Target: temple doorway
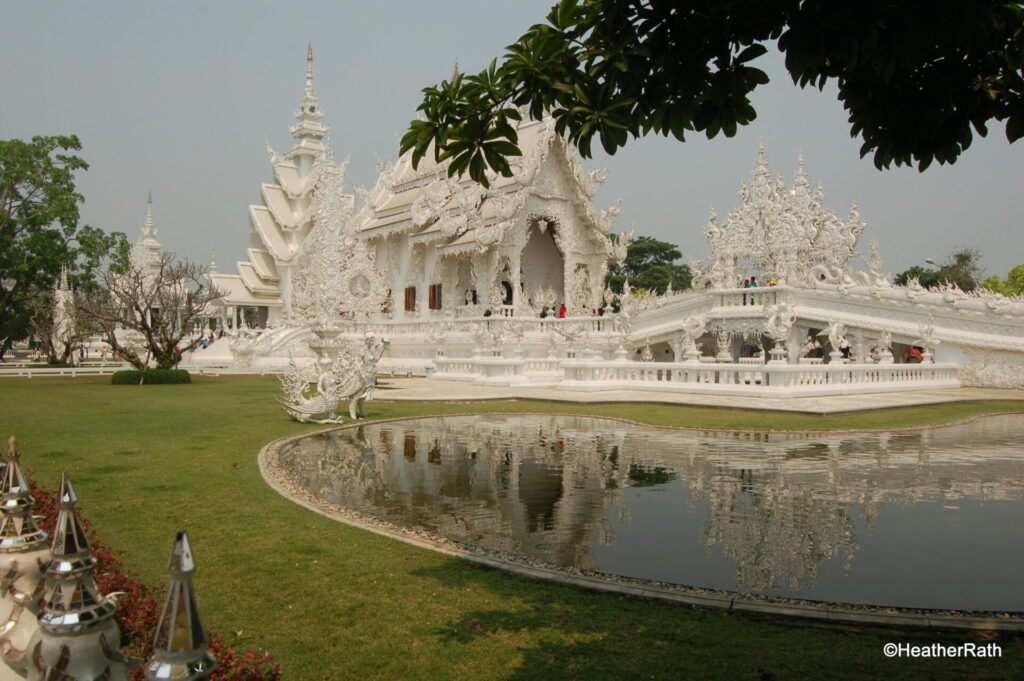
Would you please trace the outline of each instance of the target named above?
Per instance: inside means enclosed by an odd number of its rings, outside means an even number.
[[[527,240],[520,257],[522,286],[525,294],[534,307],[555,306],[565,302],[564,279],[564,258],[554,239],[554,232],[558,227],[554,221],[543,218],[531,219],[527,234]]]

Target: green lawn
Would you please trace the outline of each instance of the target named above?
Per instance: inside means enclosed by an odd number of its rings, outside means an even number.
[[[881,651],[885,641],[961,643],[972,636],[822,628],[650,602],[518,579],[324,519],[278,496],[263,483],[255,463],[259,449],[274,438],[318,428],[289,421],[276,403],[277,381],[266,377],[196,378],[192,385],[110,386],[108,377],[66,379],[7,379],[0,382],[0,433],[18,435],[25,464],[40,482],[55,487],[60,470],[69,471],[85,511],[104,538],[121,552],[126,567],[148,583],[163,585],[167,552],[176,530],[188,528],[200,566],[196,581],[205,622],[242,646],[270,649],[290,680],[547,679],[569,680],[670,679],[1024,679],[1024,639],[1001,636],[1002,660],[886,660]],[[695,427],[775,429],[881,428],[943,422],[990,411],[1024,410],[1024,402],[970,403],[826,417],[650,405],[579,406],[536,402],[441,403],[369,403],[371,417],[486,411],[540,411],[584,413]]]

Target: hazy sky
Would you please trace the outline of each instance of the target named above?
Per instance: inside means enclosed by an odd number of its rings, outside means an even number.
[[[289,127],[303,91],[307,40],[314,45],[316,86],[337,158],[350,157],[349,182],[372,187],[377,161],[396,155],[398,141],[420,100],[420,89],[449,77],[456,59],[463,71],[477,71],[547,13],[551,0],[376,2],[263,2],[235,0],[162,2],[0,2],[0,139],[74,133],[80,136],[90,169],[79,177],[85,223],[136,236],[145,216],[147,190],[152,189],[158,236],[166,248],[206,264],[213,247],[222,272],[244,257],[248,231],[247,205],[258,201],[259,183],[272,179],[264,143],[283,153],[290,147]],[[799,150],[803,148],[812,182],[823,184],[829,206],[844,218],[855,199],[868,226],[860,247],[879,239],[888,270],[896,272],[929,258],[940,261],[960,245],[980,248],[987,272],[1002,275],[1024,260],[1024,143],[1007,145],[1003,125],[992,125],[988,139],[979,139],[955,166],[879,171],[858,156],[859,140],[850,140],[845,114],[833,91],[800,91],[781,68],[781,59],[772,53],[758,61],[773,79],[756,93],[757,120],[732,139],[694,139],[684,144],[657,136],[634,142],[613,157],[599,156],[587,164],[609,168],[609,179],[595,201],[600,209],[620,197],[625,199],[616,231],[630,229],[680,244],[686,259],[708,254],[702,233],[711,203],[722,216],[734,206],[739,185],[753,170],[758,138],[764,138],[771,168],[791,182]]]

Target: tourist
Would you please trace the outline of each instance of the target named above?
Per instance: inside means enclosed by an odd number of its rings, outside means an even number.
[[[488,317],[492,316],[492,310],[491,308],[487,308],[484,313],[483,315],[484,317]]]
[[[547,317],[548,315],[548,307],[544,306],[541,311],[539,316],[543,319]]]
[[[750,284],[750,279],[748,278],[741,283],[741,288],[749,288]],[[747,303],[747,295],[744,291],[742,298],[744,307]]]
[[[923,360],[923,353],[921,348],[917,346],[910,346],[905,353],[904,358],[905,362],[910,363],[921,363]]]
[[[558,318],[563,319],[566,317],[567,309],[564,303],[562,303],[559,308]]]
[[[747,288],[755,288],[759,285],[756,282],[756,277],[751,276],[747,282],[746,285]],[[749,304],[754,306],[754,296],[752,292],[750,295]]]
[[[869,352],[869,358],[870,362],[874,363],[878,363],[880,361],[880,357],[879,352],[876,346],[872,346]]]

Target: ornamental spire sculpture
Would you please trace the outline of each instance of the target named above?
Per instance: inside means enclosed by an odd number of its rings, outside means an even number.
[[[27,670],[29,643],[38,628],[37,618],[43,591],[43,574],[52,557],[47,540],[47,534],[36,526],[32,513],[34,501],[20,465],[20,454],[15,437],[11,435],[4,458],[6,467],[0,486],[0,591],[0,650],[7,665],[0,665],[0,679],[22,677],[9,672],[10,668],[24,676]]]
[[[54,678],[64,681],[127,681],[129,669],[133,662],[119,651],[120,631],[113,617],[119,594],[100,595],[92,575],[97,563],[75,507],[78,498],[65,472],[61,478],[58,499],[60,506],[52,547],[53,559],[45,573],[46,584],[39,617],[39,628],[30,641],[29,650],[31,657],[27,677],[28,681],[49,681]]]
[[[865,226],[854,205],[849,219],[844,221],[824,206],[824,194],[820,186],[812,189],[802,151],[799,156],[793,187],[787,189],[781,177],[773,178],[767,162],[764,145],[761,140],[754,170],[749,181],[741,185],[738,204],[724,221],[718,221],[713,213],[704,231],[712,251],[712,263],[702,268],[713,287],[724,288],[738,286],[741,279],[753,270],[764,280],[776,279],[778,283],[796,285],[813,283],[809,277],[812,268],[824,268],[833,280],[847,272],[850,261],[857,256],[856,244]]]
[[[199,613],[192,577],[196,567],[187,533],[181,530],[177,535],[168,560],[168,571],[171,581],[154,640],[154,654],[145,666],[145,677],[151,681],[195,681],[208,677],[216,668],[216,660],[208,651],[208,640]]]

